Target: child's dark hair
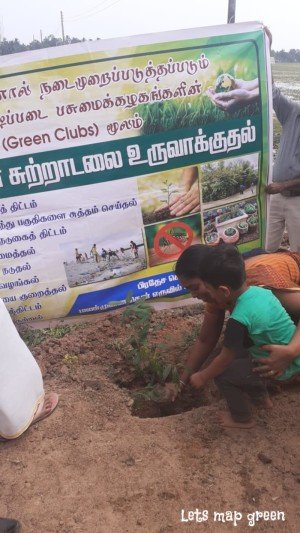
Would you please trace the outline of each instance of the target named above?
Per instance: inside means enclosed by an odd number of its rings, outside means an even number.
[[[175,272],[178,277],[191,278],[202,278],[202,265],[205,261],[211,249],[207,245],[199,244],[195,244],[197,245],[192,245],[182,252],[176,263],[175,268]]]
[[[242,256],[239,252],[236,247],[232,245],[223,244],[210,249],[209,253],[201,266],[201,275],[199,276],[203,281],[208,283],[214,287],[218,287],[222,285],[229,287],[234,290],[239,289],[245,281],[246,277],[244,261]]]

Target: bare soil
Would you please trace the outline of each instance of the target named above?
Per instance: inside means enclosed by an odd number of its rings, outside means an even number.
[[[31,347],[43,371],[46,390],[56,390],[60,395],[59,407],[49,418],[33,426],[19,439],[1,445],[1,489],[0,516],[19,518],[25,533],[112,533],[206,531],[215,533],[230,531],[268,531],[292,533],[298,531],[300,469],[297,460],[299,398],[296,386],[285,387],[273,397],[275,407],[271,412],[255,411],[256,427],[250,430],[224,430],[217,423],[216,412],[225,405],[212,384],[201,392],[187,391],[183,399],[169,407],[144,403],[138,407],[131,394],[139,385],[117,347],[130,333],[130,324],[122,324],[120,313],[116,312],[74,329],[61,338],[47,337],[40,345]],[[168,344],[171,362],[183,360],[183,349],[191,340],[202,319],[200,305],[155,313],[152,318],[154,340]],[[249,514],[256,511],[284,511],[286,520],[260,520],[251,528]],[[236,511],[243,514],[236,528],[231,520],[224,522],[214,521],[214,512]],[[191,513],[188,521],[188,512],[208,510],[208,520],[196,523],[196,515]],[[157,333],[154,326],[159,322],[164,327]]]
[[[162,208],[158,211],[155,211],[151,213],[144,213],[143,216],[143,221],[145,225],[154,223],[173,218],[170,213],[170,211],[169,207],[164,207],[166,208]]]

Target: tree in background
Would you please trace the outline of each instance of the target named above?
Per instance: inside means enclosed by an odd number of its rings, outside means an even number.
[[[276,51],[271,50],[271,56],[274,57],[276,62],[283,63],[291,63],[300,62],[300,50],[298,49],[292,49],[288,52],[284,51],[286,50]]]
[[[60,38],[58,38],[53,35],[49,35],[41,41],[35,39],[27,45],[23,44],[16,38],[13,40],[8,40],[4,38],[0,43],[0,56],[19,52],[56,46],[60,46],[64,44],[70,44],[87,41],[85,38],[79,39],[80,38],[66,36],[64,41]],[[288,52],[283,50],[279,51],[271,50],[271,56],[274,57],[276,62],[290,62],[288,63],[300,62],[300,49],[292,49]]]
[[[4,38],[0,43],[0,55],[4,55],[26,51],[59,46],[69,44],[87,41],[85,38],[80,39],[75,37],[66,36],[64,43],[62,38],[58,38],[53,35],[49,35],[41,41],[35,39],[27,45],[21,43],[17,38],[13,40],[8,40]]]

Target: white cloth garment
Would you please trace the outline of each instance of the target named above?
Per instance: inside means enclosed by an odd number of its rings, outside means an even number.
[[[1,340],[0,347],[0,436],[6,438],[15,438],[22,434],[29,426],[39,405],[43,401],[44,397],[43,381],[40,369],[29,349],[19,335],[17,330],[2,300],[0,298],[0,336]]]

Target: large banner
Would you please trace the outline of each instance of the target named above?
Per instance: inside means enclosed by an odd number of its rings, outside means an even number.
[[[242,251],[262,245],[265,228],[265,199],[263,191],[269,168],[269,116],[267,48],[262,24],[248,23],[139,36],[128,39],[90,42],[2,57],[0,84],[0,130],[1,150],[0,173],[0,296],[17,322],[23,322],[96,313],[123,305],[129,293],[133,301],[142,296],[149,298],[178,298],[185,294],[173,272],[174,263],[182,251],[191,244],[229,242],[237,243]]]

